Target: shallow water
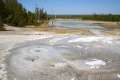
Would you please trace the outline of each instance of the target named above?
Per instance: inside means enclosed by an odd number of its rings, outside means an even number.
[[[51,21],[50,20],[49,25],[53,25],[61,27],[73,28],[77,28],[88,29],[104,29],[104,28],[98,25],[93,24],[85,22],[86,21],[76,20],[72,19],[74,20],[70,19],[72,20],[66,19],[57,19],[53,21]]]
[[[96,36],[90,37],[82,37],[78,35],[71,35],[73,36],[68,36],[54,37],[46,39],[33,41],[28,42],[24,43],[18,44],[11,50],[10,49],[11,54],[8,56],[7,57],[6,63],[7,65],[7,71],[8,79],[11,80],[119,80],[120,78],[120,43],[119,39],[115,39],[107,37],[94,37]]]

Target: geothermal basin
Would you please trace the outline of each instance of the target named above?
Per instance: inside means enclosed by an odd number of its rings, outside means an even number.
[[[10,54],[8,55],[6,59],[6,63],[7,67],[6,66],[7,71],[7,75],[9,80],[120,80],[120,40],[116,38],[116,39],[109,37],[96,37],[98,36],[85,37],[78,35],[66,35],[68,36],[53,37],[39,40],[24,42],[16,45],[14,48],[10,50]]]

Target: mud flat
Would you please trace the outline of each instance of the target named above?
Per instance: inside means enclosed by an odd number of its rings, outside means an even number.
[[[50,38],[20,43],[15,46],[10,50],[10,54],[6,57],[6,65],[7,75],[9,80],[119,80],[120,78],[120,51],[119,53],[120,48],[120,44],[119,37],[106,37],[88,36],[83,36],[72,34],[74,35],[54,36]]]

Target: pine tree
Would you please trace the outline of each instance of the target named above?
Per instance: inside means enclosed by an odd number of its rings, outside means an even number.
[[[44,11],[43,9],[38,9],[40,8],[36,9],[36,13],[31,13],[33,12],[28,11],[23,7],[21,3],[20,3],[16,0],[0,0],[0,22],[3,22],[3,20],[5,24],[6,23],[10,25],[18,26],[22,26],[20,27],[30,24],[34,24],[39,23],[37,22],[45,19],[47,15]]]
[[[5,10],[5,6],[3,1],[1,0],[0,1],[0,30],[4,30],[3,26],[2,28],[3,24],[3,20],[5,16],[4,17]]]
[[[2,22],[2,18],[3,19],[5,15],[4,16],[5,12],[5,6],[3,1],[1,0],[0,1],[0,18]]]

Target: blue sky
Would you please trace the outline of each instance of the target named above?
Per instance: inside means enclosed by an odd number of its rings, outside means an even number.
[[[19,2],[23,4],[23,5],[27,10],[34,11],[35,7],[44,8],[47,12],[49,14],[90,14],[99,13],[97,14],[105,13],[103,14],[107,13],[120,14],[120,0],[19,0]]]

